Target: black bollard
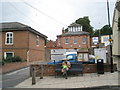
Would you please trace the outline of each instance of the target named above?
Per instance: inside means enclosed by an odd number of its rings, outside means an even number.
[[[35,71],[34,67],[31,67],[32,72],[31,70],[32,76],[32,85],[35,85],[36,83],[35,75]]]
[[[40,80],[41,79],[43,79],[43,65],[40,66],[41,72]]]

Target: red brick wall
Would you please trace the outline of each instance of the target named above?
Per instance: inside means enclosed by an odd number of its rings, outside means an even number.
[[[28,39],[27,35],[28,37],[28,32],[26,31],[13,31],[13,45],[5,45],[5,42],[6,32],[2,32],[2,54],[4,57],[4,52],[14,52],[15,57],[16,56],[20,56],[23,60],[27,60],[27,56],[25,55],[27,55],[28,43]]]
[[[26,54],[27,50],[28,49],[3,49],[2,51],[4,56],[4,52],[14,52],[14,56],[21,56],[19,57],[23,60],[27,60],[27,52]]]
[[[61,46],[65,49],[71,49],[78,48],[76,49],[85,48],[90,48],[90,36],[86,35],[81,35],[79,36],[69,36],[57,37],[60,41]],[[82,44],[82,38],[85,37],[86,37],[86,44]],[[69,44],[65,44],[65,38],[69,38]],[[78,39],[77,42],[78,40],[77,44],[74,44],[74,38],[76,38]],[[58,44],[57,42],[57,46],[60,46]],[[69,46],[72,45],[72,47]],[[80,44],[80,48],[79,46]]]
[[[36,61],[45,60],[45,46],[44,48],[45,43],[43,38],[39,37],[39,46],[36,45],[36,39],[37,35],[33,34],[34,33],[29,32],[29,61]]]
[[[6,35],[5,37],[6,33],[7,32],[2,32],[2,48],[28,48],[28,39],[27,35],[28,37],[27,33],[29,32],[25,31],[13,31],[13,45],[5,45],[5,39]]]
[[[55,75],[55,65],[43,65],[43,72],[44,74],[42,75],[46,76]],[[83,73],[97,73],[97,65],[95,64],[84,64],[83,67]],[[40,65],[38,64],[33,64],[35,65],[31,65],[31,67],[35,67],[36,72],[36,76],[40,76],[41,74]],[[106,72],[110,72],[110,66],[111,65],[107,64],[105,65],[104,66],[104,71]],[[114,70],[116,70],[116,65],[114,65]]]
[[[4,73],[15,70],[22,68],[27,66],[27,62],[18,62],[14,63],[10,63],[6,64],[1,67],[0,68],[2,71],[2,73]]]
[[[28,58],[29,56],[29,61],[36,61],[45,60],[45,53],[44,42],[44,38],[39,37],[39,46],[36,46],[36,39],[37,35],[31,32],[27,31],[13,31],[13,45],[5,45],[5,38],[6,32],[2,32],[2,54],[4,57],[4,52],[14,52],[15,57],[16,56],[20,56],[23,60],[27,60],[27,56]],[[27,54],[28,50],[29,51],[28,57],[27,55]]]

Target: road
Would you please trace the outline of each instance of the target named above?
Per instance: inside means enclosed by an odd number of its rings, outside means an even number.
[[[0,81],[0,85],[2,82],[2,88],[11,88],[15,86],[26,79],[30,76],[29,71],[29,67],[25,68],[22,69],[18,70],[17,70],[13,72],[2,75],[2,81]],[[0,86],[0,88],[1,88],[1,87]]]

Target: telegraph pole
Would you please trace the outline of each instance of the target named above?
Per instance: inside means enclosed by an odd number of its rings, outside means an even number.
[[[113,73],[114,72],[113,67],[113,63],[112,50],[112,39],[110,34],[109,35],[110,48],[110,56],[111,68],[111,73]],[[107,1],[107,6],[108,16],[108,20],[109,30],[110,28],[110,19],[109,8],[109,4],[108,0]]]

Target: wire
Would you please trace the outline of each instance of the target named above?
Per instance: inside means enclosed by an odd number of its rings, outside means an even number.
[[[18,10],[20,14],[30,19],[27,19],[32,21],[33,24],[33,22],[39,25],[41,24],[39,24],[34,21],[29,17],[27,16],[22,12],[18,9],[10,2],[8,2],[18,13]],[[43,27],[44,28],[46,27],[41,26],[41,29]]]
[[[31,5],[23,0],[23,3],[37,11],[45,16],[46,16],[52,20],[60,24],[67,26],[67,25],[59,21],[48,15],[42,11]]]

